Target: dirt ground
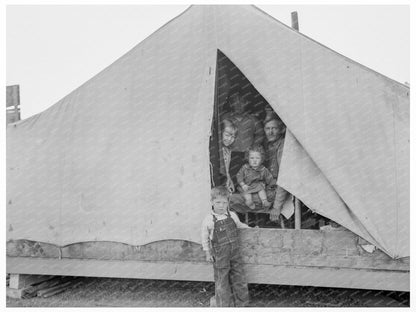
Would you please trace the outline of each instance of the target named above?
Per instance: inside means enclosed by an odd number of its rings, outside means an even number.
[[[214,293],[214,284],[209,282],[197,282],[154,280],[126,279],[110,278],[91,278],[85,277],[78,280],[72,287],[61,293],[48,298],[15,299],[7,298],[6,303],[7,307],[208,307],[210,298]],[[334,288],[249,284],[250,306],[255,307],[409,307],[409,292],[397,292],[357,290]]]

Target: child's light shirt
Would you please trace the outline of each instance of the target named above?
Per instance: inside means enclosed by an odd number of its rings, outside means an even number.
[[[201,233],[202,243],[203,250],[206,251],[210,249],[210,242],[212,239],[213,235],[214,223],[213,217],[214,215],[217,220],[222,220],[227,218],[228,217],[227,213],[223,214],[217,214],[212,211],[210,214],[205,217],[202,223]],[[230,211],[230,215],[231,217],[234,221],[238,229],[239,228],[248,228],[250,227],[246,224],[241,222],[240,221],[238,217],[235,212]]]

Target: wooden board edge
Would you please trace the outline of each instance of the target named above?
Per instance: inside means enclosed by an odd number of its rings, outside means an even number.
[[[157,261],[130,261],[104,260],[56,259],[11,257],[7,257],[6,262],[7,273],[24,274],[38,274],[122,278],[154,279],[200,281],[213,281],[213,273],[212,264],[205,262],[179,262]],[[306,286],[348,288],[401,291],[410,291],[410,273],[398,271],[352,269],[343,269],[306,267],[263,265],[246,264],[245,266],[248,283],[272,284]]]

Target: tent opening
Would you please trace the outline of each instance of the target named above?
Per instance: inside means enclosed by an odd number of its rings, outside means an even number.
[[[259,144],[264,148],[266,140],[264,129],[264,121],[271,114],[277,114],[266,100],[233,62],[222,52],[218,49],[214,104],[214,113],[211,127],[210,150],[211,187],[229,184],[227,176],[231,178],[235,193],[239,193],[237,175],[243,164],[247,163],[247,155],[243,150],[249,146]],[[337,226],[334,222],[312,211],[302,203],[301,211],[302,229],[318,229],[325,225]],[[244,137],[252,137],[251,142],[245,142],[236,135],[232,144],[229,148],[231,152],[229,156],[223,151],[224,143],[223,132],[227,132],[228,120],[237,120],[246,120],[250,126],[244,127],[238,126],[238,132]],[[271,222],[267,213],[250,213],[248,214],[238,214],[241,220],[264,227],[280,227],[281,223]],[[288,219],[283,219],[284,226],[288,228],[294,228],[294,215]],[[262,205],[261,199],[253,197],[253,202],[257,208]],[[240,98],[241,105],[235,105],[236,97]],[[232,126],[236,125],[231,121]]]

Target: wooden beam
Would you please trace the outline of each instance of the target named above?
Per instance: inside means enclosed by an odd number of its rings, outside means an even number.
[[[301,229],[301,204],[299,199],[297,198],[295,198],[295,213],[294,211],[295,219],[295,229]],[[292,28],[298,31],[299,31],[298,13],[295,11],[293,12],[291,12],[291,20]]]
[[[295,12],[291,12],[291,18],[292,28],[298,31],[299,31],[299,28],[298,15],[297,11],[293,11]]]
[[[24,290],[23,288],[17,289],[15,289],[8,287],[6,289],[6,296],[12,298],[17,299],[21,299],[23,294]]]
[[[7,86],[6,89],[6,118],[7,124],[19,121],[20,119],[20,89],[19,85],[13,85],[11,86]]]
[[[243,261],[248,264],[289,265],[323,267],[405,271],[410,271],[409,258],[393,259],[378,249],[370,254],[360,247],[358,236],[347,230],[340,229],[332,231],[309,230],[249,228],[240,230]],[[24,240],[7,241],[7,256],[24,257],[59,258],[60,254],[62,258],[83,259],[150,261],[181,261],[204,262],[205,256],[200,244],[192,242],[179,240],[166,240],[153,242],[142,246],[135,246],[114,242],[86,242],[73,244],[59,248],[54,245]]]
[[[49,275],[43,275],[23,274],[10,274],[10,277],[9,288],[14,289],[20,289],[29,286],[29,285],[37,283],[50,279],[52,277]]]
[[[10,106],[18,107],[20,104],[20,89],[19,85],[12,85],[6,87],[6,107],[12,107]]]
[[[149,261],[120,261],[98,260],[65,259],[27,258],[19,257],[17,258],[7,257],[6,262],[6,272],[27,274],[28,273],[62,275],[107,277],[153,279],[201,281],[213,281],[213,273],[212,264],[205,262],[185,262]],[[246,264],[245,267],[248,283],[257,283],[291,285],[299,285],[321,287],[332,287],[387,290],[398,291],[410,291],[410,281],[409,272],[401,272],[377,270],[364,270],[306,267],[292,266],[283,266],[252,264]]]
[[[161,279],[174,280],[205,281],[213,281],[213,275],[212,264],[207,262],[163,261],[132,261],[81,259],[64,259],[60,260],[56,259],[40,258],[7,257],[6,264],[7,272],[42,274],[37,272],[51,272],[52,275],[77,276],[127,278]]]
[[[295,198],[295,209],[294,213],[295,217],[295,229],[301,229],[301,203],[299,199],[297,198]]]

